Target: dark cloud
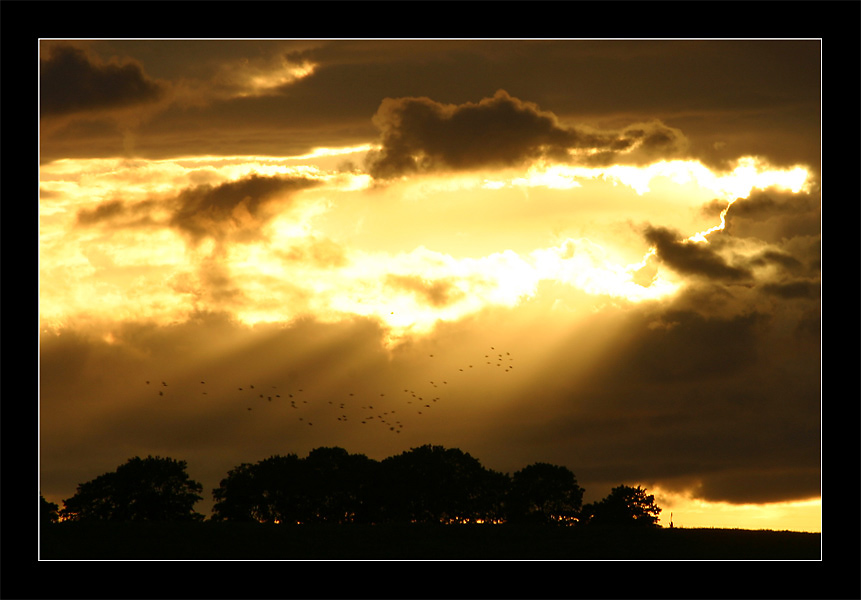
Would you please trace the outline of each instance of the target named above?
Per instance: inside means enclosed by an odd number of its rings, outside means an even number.
[[[804,500],[819,495],[821,488],[821,470],[818,463],[794,467],[789,465],[782,469],[765,470],[757,469],[740,469],[736,471],[729,470],[708,476],[702,480],[698,493],[699,497],[719,499],[735,503],[756,503],[779,502],[791,500]]]
[[[621,131],[642,128],[631,124],[655,119],[685,133],[691,155],[729,170],[738,156],[757,155],[783,165],[818,163],[820,152],[821,42],[817,40],[93,40],[86,43],[91,56],[128,56],[137,58],[149,74],[168,82],[172,90],[185,89],[194,101],[175,103],[148,120],[135,147],[139,155],[162,158],[200,153],[204,130],[207,154],[302,154],[316,146],[356,145],[370,141],[375,135],[370,119],[384,98],[431,98],[438,102],[462,106],[505,88],[512,97],[528,99],[564,121]],[[224,98],[218,79],[230,65],[276,64],[279,56],[297,64],[306,61],[317,65],[311,75],[259,97]],[[48,136],[43,132],[43,155],[57,156],[112,156],[123,149],[117,138],[89,138],[84,146],[76,139]],[[653,135],[639,151],[664,145],[677,146],[668,133]],[[591,156],[597,163],[611,161],[618,151],[603,149]]]
[[[119,215],[125,214],[125,204],[119,200],[113,200],[99,204],[95,209],[81,209],[77,214],[77,223],[83,225],[91,225],[102,221],[109,220]]]
[[[434,307],[439,308],[449,305],[463,297],[464,293],[456,287],[454,279],[448,278],[429,280],[416,276],[406,276],[389,274],[384,282],[395,289],[408,291],[414,293],[424,302]]]
[[[820,356],[817,332],[800,333],[799,328],[816,322],[818,314],[785,313],[772,315],[751,311],[743,302],[735,315],[715,316],[699,312],[697,303],[677,300],[666,306],[645,306],[625,316],[597,312],[591,322],[575,330],[537,380],[543,392],[517,407],[518,414],[548,415],[543,428],[525,429],[512,418],[510,443],[541,449],[549,460],[564,461],[590,491],[607,489],[622,482],[646,482],[677,491],[687,490],[706,500],[738,503],[810,498],[819,495],[820,427]],[[623,331],[606,347],[597,343],[607,330]],[[595,361],[584,371],[580,364]]]
[[[659,123],[650,123],[623,133],[595,131],[561,125],[553,113],[540,110],[536,104],[512,97],[505,90],[499,90],[493,97],[457,105],[443,104],[427,98],[385,98],[373,119],[381,134],[382,149],[368,156],[368,170],[376,178],[391,178],[416,172],[509,167],[539,159],[567,162],[608,163],[636,144],[641,148],[640,157],[671,156],[686,146],[680,132]],[[589,150],[585,158],[577,159],[569,153],[578,150]]]
[[[741,281],[749,279],[752,275],[749,270],[728,264],[709,244],[697,242],[682,240],[679,234],[666,228],[648,226],[645,231],[645,239],[656,248],[657,256],[660,261],[681,274],[703,277],[707,279],[726,281]]]
[[[157,101],[164,96],[166,89],[164,85],[147,77],[138,63],[130,61],[123,63],[103,63],[91,60],[84,50],[70,46],[54,47],[49,57],[40,59],[40,112],[42,116],[53,116],[90,110],[118,108]]]
[[[186,233],[196,242],[206,237],[222,240],[230,230],[251,231],[249,235],[254,236],[257,228],[267,218],[262,209],[267,203],[283,195],[313,187],[319,184],[316,180],[300,177],[278,176],[267,177],[253,174],[243,179],[214,186],[206,184],[187,189],[180,193],[177,199],[179,206],[175,211],[169,223]]]
[[[764,314],[755,313],[738,315],[730,318],[705,317],[691,310],[672,310],[664,313],[647,325],[647,330],[635,345],[628,348],[631,373],[636,373],[637,380],[667,383],[676,380],[704,380],[715,377],[722,377],[750,367],[757,361],[757,345],[756,340],[759,330],[768,319]]]
[[[120,227],[150,227],[159,225],[151,216],[152,209],[158,204],[153,200],[146,200],[138,202],[127,202],[120,199],[114,199],[100,203],[92,209],[80,209],[76,215],[76,223],[80,226],[108,225],[113,228]]]
[[[766,293],[783,299],[815,299],[820,297],[820,285],[819,281],[799,280],[779,283],[771,283],[763,285],[762,288]]]
[[[749,264],[753,266],[761,266],[769,264],[778,265],[787,271],[794,272],[799,270],[802,266],[801,262],[794,257],[786,253],[774,250],[766,250],[749,260]]]
[[[638,140],[636,159],[637,163],[650,162],[655,160],[682,157],[688,151],[689,142],[684,134],[678,129],[656,120],[639,124],[622,132],[622,140],[631,143]],[[623,161],[630,163],[630,159]],[[622,148],[613,148],[617,150]]]
[[[794,193],[772,189],[767,190],[754,190],[749,197],[736,199],[728,208],[726,216],[726,232],[736,237],[750,237],[773,243],[784,243],[789,238],[805,236],[819,236],[821,232],[821,215],[818,196],[807,192]]]

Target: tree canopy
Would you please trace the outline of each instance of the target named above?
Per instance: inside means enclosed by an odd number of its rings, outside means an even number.
[[[371,515],[367,495],[373,480],[373,469],[376,462],[363,455],[350,454],[341,447],[313,449],[306,458],[300,459],[295,453],[284,456],[276,455],[254,464],[243,464],[229,472],[227,476],[213,492],[216,503],[213,508],[213,520],[272,522],[328,522],[337,523],[370,521]]]
[[[477,459],[459,449],[425,445],[382,460],[380,466],[377,490],[383,519],[390,521],[431,522],[459,522],[502,518],[502,506],[508,483],[506,476],[483,467]]]
[[[461,450],[425,445],[379,461],[335,447],[314,449],[304,460],[295,455],[274,456],[254,464],[243,464],[230,471],[213,492],[216,503],[213,509],[213,520],[311,523],[440,522],[488,520],[501,518],[508,481],[507,476],[484,468],[479,461]]]
[[[589,525],[618,527],[635,526],[653,527],[657,526],[658,516],[662,510],[655,502],[654,496],[647,494],[644,488],[621,485],[612,489],[610,494],[601,501],[587,505],[582,512]]]
[[[40,493],[40,520],[42,524],[53,523],[57,522],[59,517],[58,510],[59,512],[59,507],[56,503],[48,502]]]
[[[575,524],[581,509],[584,490],[578,485],[575,475],[567,467],[538,462],[526,467],[513,474],[508,504],[508,519],[512,521],[571,524]]]
[[[584,491],[569,468],[537,461],[510,476],[484,467],[479,460],[459,449],[433,445],[424,445],[378,461],[361,454],[351,454],[341,447],[314,448],[304,459],[295,454],[273,455],[254,464],[243,463],[230,470],[215,490],[212,520],[266,523],[453,523],[502,522],[565,525],[656,526],[661,510],[643,488],[619,485],[604,500],[582,506]],[[185,461],[149,456],[145,460],[135,456],[115,470],[78,486],[76,495],[64,501],[62,511],[40,496],[42,523],[60,520],[146,521],[201,520],[205,517],[192,509],[203,487],[188,477]]]
[[[201,520],[204,516],[193,511],[194,504],[203,498],[199,494],[202,490],[202,484],[190,479],[186,471],[186,462],[167,458],[149,456],[144,459],[137,457],[132,458],[112,472],[106,473],[78,486],[74,496],[64,501],[64,507],[59,514],[63,520],[84,521],[92,520],[113,521],[156,521]]]

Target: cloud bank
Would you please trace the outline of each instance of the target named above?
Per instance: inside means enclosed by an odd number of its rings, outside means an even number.
[[[593,131],[562,125],[553,113],[541,110],[536,104],[512,97],[505,90],[499,90],[491,97],[478,102],[458,105],[442,104],[427,98],[386,98],[372,119],[381,134],[381,150],[369,154],[367,167],[372,177],[384,179],[425,172],[514,167],[538,161],[582,164],[609,164],[624,157],[629,160],[679,157],[688,145],[680,131],[657,122],[630,127],[620,132]]]
[[[132,61],[103,63],[90,58],[84,50],[71,46],[60,46],[53,49],[49,56],[40,59],[40,113],[42,117],[51,117],[86,111],[121,108],[158,101],[167,93],[165,85],[147,77],[139,63]]]

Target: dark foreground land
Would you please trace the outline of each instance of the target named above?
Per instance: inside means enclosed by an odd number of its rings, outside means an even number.
[[[820,534],[780,531],[759,531],[728,529],[655,529],[630,531],[507,525],[273,525],[204,522],[198,523],[60,523],[41,528],[40,559],[70,559],[265,560],[447,560],[584,560],[664,559],[679,560],[817,560],[821,559]]]

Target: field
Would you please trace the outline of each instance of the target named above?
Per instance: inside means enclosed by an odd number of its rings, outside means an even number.
[[[722,529],[657,529],[633,531],[502,525],[340,525],[271,525],[203,522],[199,523],[61,523],[42,528],[40,550],[41,560],[102,560],[106,559],[153,560],[614,560],[817,560],[821,558],[820,534],[782,531]]]

